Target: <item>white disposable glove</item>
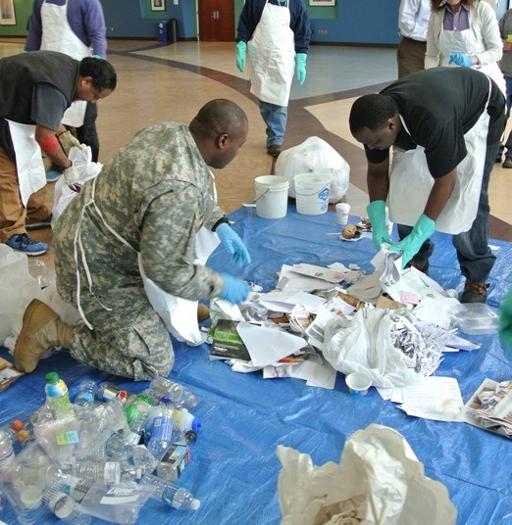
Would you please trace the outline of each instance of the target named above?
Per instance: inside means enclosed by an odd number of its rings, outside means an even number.
[[[81,185],[79,184],[80,178],[80,174],[76,167],[72,164],[63,171],[63,177],[65,182],[71,190],[78,193],[81,189]]]

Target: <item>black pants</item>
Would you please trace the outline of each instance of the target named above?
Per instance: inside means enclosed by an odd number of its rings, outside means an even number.
[[[96,128],[97,108],[97,104],[88,102],[84,119],[84,122],[82,126],[76,129],[77,139],[82,143],[87,145],[91,148],[92,156],[92,160],[96,162],[98,161],[99,151],[99,140]]]

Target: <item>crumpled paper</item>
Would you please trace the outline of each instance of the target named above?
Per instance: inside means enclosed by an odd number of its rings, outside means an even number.
[[[359,523],[366,525],[451,525],[456,523],[457,511],[449,499],[448,491],[444,485],[425,476],[423,464],[419,462],[403,435],[387,427],[373,424],[364,429],[356,432],[346,441],[339,464],[330,462],[318,467],[313,464],[310,456],[280,445],[276,451],[282,466],[278,481],[279,498],[282,515],[281,525],[355,525]]]

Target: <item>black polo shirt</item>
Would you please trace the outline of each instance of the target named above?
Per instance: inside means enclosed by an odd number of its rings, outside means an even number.
[[[407,150],[414,149],[419,145],[424,147],[429,170],[434,178],[445,176],[457,166],[465,157],[467,153],[464,136],[475,124],[484,110],[489,96],[489,79],[486,75],[470,68],[456,67],[443,67],[426,70],[404,77],[381,91],[382,94],[392,97],[409,132],[402,127],[393,146]],[[491,92],[487,111],[490,116],[490,121],[487,144],[499,143],[505,123],[505,98],[495,83],[491,81]],[[365,146],[366,155],[369,162],[378,163],[384,161],[389,155],[389,150],[370,150]]]

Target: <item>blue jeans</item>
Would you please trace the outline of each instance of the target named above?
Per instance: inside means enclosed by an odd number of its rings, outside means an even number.
[[[507,112],[506,114],[508,119],[510,115],[512,102],[512,77],[508,76],[504,76],[506,83],[506,102]],[[512,130],[508,137],[504,147],[506,148],[505,155],[507,157],[512,158]]]
[[[267,147],[271,145],[281,145],[284,140],[284,135],[286,130],[287,120],[287,107],[279,106],[259,100],[260,112],[265,123],[266,123]]]
[[[499,143],[487,145],[482,185],[477,215],[470,231],[453,236],[452,242],[456,250],[461,272],[468,281],[477,282],[485,282],[490,273],[496,258],[492,253],[488,245],[489,229],[489,217],[488,188],[490,176],[499,148]],[[427,240],[413,260],[421,264],[427,261],[434,249],[434,245],[431,240]],[[412,231],[412,227],[398,224],[398,233],[401,240]]]

